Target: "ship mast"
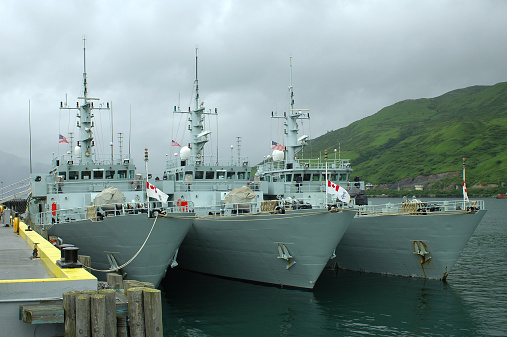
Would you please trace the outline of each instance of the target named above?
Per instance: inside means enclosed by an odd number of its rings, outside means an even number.
[[[272,118],[282,118],[285,120],[284,125],[286,126],[285,133],[285,142],[286,150],[285,157],[286,163],[296,163],[295,155],[301,151],[304,145],[306,145],[305,138],[301,140],[301,144],[298,144],[298,134],[299,130],[297,120],[300,119],[309,119],[309,109],[298,109],[294,108],[294,94],[292,82],[292,57],[290,57],[290,84],[289,88],[290,106],[289,112],[284,114],[283,116],[279,116],[273,115]]]
[[[105,109],[109,110],[109,102],[107,103],[107,107],[94,107],[93,100],[99,101],[99,98],[92,98],[88,97],[86,62],[86,37],[83,37],[83,96],[77,98],[83,100],[82,104],[77,103],[75,108],[71,108],[61,102],[60,109],[74,109],[78,110],[77,115],[79,119],[77,126],[79,128],[79,132],[76,155],[79,159],[79,164],[93,164],[92,151],[92,147],[94,146],[93,137],[93,130],[94,124],[92,120],[94,116],[91,111],[95,108],[100,110]]]
[[[194,163],[198,164],[202,163],[202,155],[204,146],[208,141],[207,137],[212,131],[204,131],[203,119],[203,115],[210,114],[217,114],[217,109],[213,112],[205,112],[204,102],[199,103],[198,71],[198,48],[196,48],[195,67],[195,73],[196,75],[194,83],[195,89],[195,95],[194,99],[195,103],[192,111],[189,106],[189,111],[177,111],[175,107],[174,113],[188,113],[190,116],[189,120],[190,122],[189,128],[191,135],[191,140],[189,144],[190,149],[191,159]]]

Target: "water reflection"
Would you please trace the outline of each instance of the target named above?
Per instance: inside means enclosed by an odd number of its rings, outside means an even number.
[[[163,292],[164,336],[331,336],[342,335],[351,336],[378,335],[383,336],[444,335],[477,336],[477,325],[460,297],[451,286],[440,281],[393,277],[342,271],[325,270],[313,292],[259,285],[224,279],[178,270],[171,273],[161,286]]]

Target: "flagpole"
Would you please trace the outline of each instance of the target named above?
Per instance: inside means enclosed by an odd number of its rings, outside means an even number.
[[[327,194],[328,177],[328,165],[327,158],[328,160],[327,150],[325,150],[325,174],[326,178],[325,185],[325,205],[327,208],[328,204],[327,198],[328,192]]]
[[[148,180],[148,150],[149,149],[145,148],[145,160],[146,178],[146,194],[147,202],[148,218],[150,215],[150,206],[148,190],[149,183]]]
[[[30,174],[32,174],[32,142],[31,125],[31,103],[29,99],[29,139],[30,165]]]
[[[465,175],[465,158],[463,158],[463,192],[463,209],[466,209],[466,200],[468,197],[466,190]]]

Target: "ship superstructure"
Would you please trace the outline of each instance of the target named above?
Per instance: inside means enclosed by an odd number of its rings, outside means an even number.
[[[207,112],[200,100],[197,74],[194,84],[195,93],[194,108],[184,112],[175,108],[174,113],[184,113],[189,115],[190,143],[182,148],[175,158],[169,160],[162,180],[155,184],[169,195],[169,199],[182,207],[193,205],[197,216],[179,251],[178,262],[182,268],[214,275],[277,285],[311,289],[314,285],[353,217],[353,213],[334,208],[294,209],[281,200],[264,200],[264,196],[268,191],[268,184],[251,176],[252,169],[247,158],[238,155],[237,159],[226,160],[204,155],[204,145],[210,132],[204,129],[202,118],[204,114],[216,114],[218,110]]]
[[[334,150],[334,158],[325,151],[323,159],[309,159],[297,158],[298,154],[306,144],[307,136],[298,137],[298,120],[309,118],[309,111],[305,109],[295,109],[292,82],[289,87],[290,111],[280,116],[272,113],[272,118],[284,118],[285,128],[286,152],[275,150],[270,158],[258,166],[258,173],[262,182],[268,182],[266,198],[279,198],[290,199],[295,207],[312,207],[341,202],[331,195],[322,193],[326,188],[326,183],[340,186],[347,190],[351,197],[350,205],[355,205],[357,214],[336,249],[336,253],[330,261],[330,265],[345,269],[394,275],[439,279],[445,279],[448,275],[485,213],[484,201],[480,200],[437,201],[426,202],[413,198],[396,204],[368,205],[368,200],[364,190],[364,182],[357,177],[352,178],[351,160],[341,159],[340,151]]]
[[[88,97],[86,65],[86,44],[83,49],[84,53],[83,94],[73,108],[64,103],[59,104],[61,109],[73,109],[77,111],[79,135],[75,149],[62,157],[54,157],[50,174],[33,174],[30,178],[31,191],[27,207],[28,222],[55,238],[57,244],[65,243],[78,246],[82,255],[90,255],[93,269],[104,271],[110,270],[121,272],[126,278],[151,282],[157,287],[171,263],[176,264],[175,259],[178,247],[190,228],[193,213],[188,210],[175,212],[168,204],[157,201],[149,201],[147,195],[147,180],[140,174],[136,173],[136,168],[129,156],[109,157],[101,157],[95,153],[93,132],[94,124],[94,112],[109,109],[109,103],[100,104],[99,99]],[[100,279],[105,279],[105,273],[96,272]]]

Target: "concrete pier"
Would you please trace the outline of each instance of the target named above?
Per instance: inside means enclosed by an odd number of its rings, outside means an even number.
[[[18,231],[15,232],[12,226],[5,227],[5,220],[0,226],[0,325],[2,329],[1,334],[7,336],[47,336],[64,335],[64,323],[45,324],[36,318],[45,315],[41,314],[38,317],[35,309],[32,323],[23,322],[19,306],[40,305],[48,305],[61,302],[63,293],[70,291],[96,290],[98,282],[95,277],[82,268],[59,268],[56,263],[62,257],[59,249],[55,247],[36,232],[29,230],[28,226],[18,219]]]

